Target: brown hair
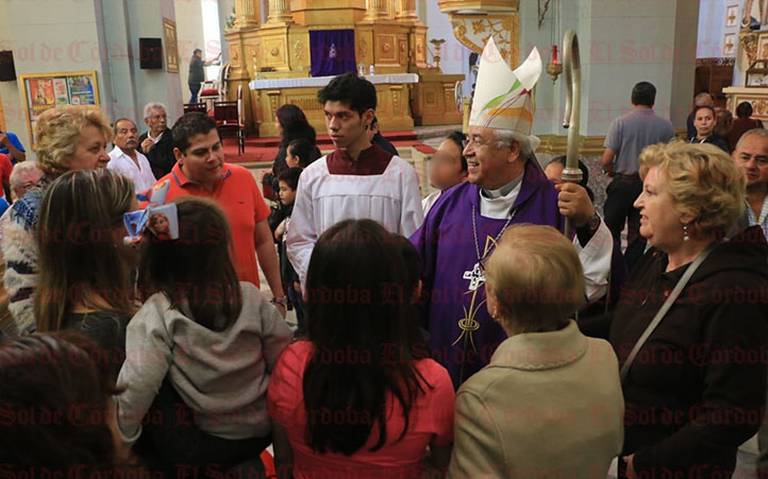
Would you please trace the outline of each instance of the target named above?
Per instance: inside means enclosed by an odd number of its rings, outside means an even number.
[[[224,331],[239,317],[242,307],[242,296],[239,281],[231,257],[231,237],[229,225],[223,212],[213,201],[190,197],[175,200],[178,214],[179,240],[162,240],[145,231],[146,244],[140,263],[138,285],[144,299],[158,292],[163,292],[176,310],[184,306],[189,308],[180,312],[187,314],[196,322],[214,331]]]
[[[585,290],[582,267],[573,245],[559,232],[550,226],[530,225],[513,225],[507,230],[485,265],[488,293],[498,299],[500,310],[498,319],[519,332],[546,332],[560,329],[567,323],[568,319],[585,301]]]
[[[132,182],[124,176],[106,169],[67,172],[55,180],[48,189],[42,201],[37,236],[39,251],[39,276],[35,302],[38,332],[60,331],[64,316],[75,303],[88,305],[93,295],[99,295],[116,311],[128,314],[132,311],[129,268],[115,246],[112,231],[122,224],[122,215],[130,209],[134,196],[134,188]]]
[[[18,467],[31,465],[75,474],[61,477],[87,477],[101,468],[116,465],[115,448],[108,415],[110,396],[117,392],[107,370],[99,365],[100,350],[94,343],[78,333],[39,334],[0,341],[0,409],[4,420],[0,421],[0,464],[12,471]]]

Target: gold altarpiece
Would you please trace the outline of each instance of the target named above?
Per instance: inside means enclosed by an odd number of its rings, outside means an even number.
[[[753,109],[753,117],[764,121],[768,120],[768,76],[765,72],[764,66],[768,59],[768,0],[746,0],[743,4],[741,10],[741,30],[739,34],[736,67],[741,78],[741,82],[723,90],[728,99],[728,107],[735,115],[735,110],[739,103],[746,101],[751,102]],[[755,20],[758,24],[758,29],[753,29]]]
[[[454,83],[463,76],[445,75],[427,64],[427,26],[420,21],[416,13],[416,0],[270,0],[265,23],[260,22],[259,0],[237,0],[235,26],[225,33],[231,65],[229,92],[236,92],[238,84],[244,87],[248,128],[257,128],[261,136],[278,136],[274,120],[274,112],[281,104],[292,103],[301,107],[314,127],[320,132],[325,130],[323,112],[316,99],[317,87],[280,87],[250,90],[249,83],[253,80],[307,78],[310,74],[310,47],[309,32],[313,30],[354,29],[357,64],[374,65],[376,75],[411,73],[419,74],[419,83],[376,83],[379,105],[377,115],[382,126],[388,130],[413,128],[415,117],[419,124],[457,124],[462,120],[454,105],[453,96]]]

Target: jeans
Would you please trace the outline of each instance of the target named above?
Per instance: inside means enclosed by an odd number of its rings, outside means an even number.
[[[190,83],[188,84],[191,94],[191,95],[189,103],[191,104],[198,103],[198,93],[199,93],[201,89],[201,85],[200,83],[194,84]]]
[[[135,451],[150,471],[164,472],[167,479],[186,478],[207,479],[217,479],[216,476],[223,477],[222,473],[245,463],[247,468],[257,471],[263,469],[259,457],[262,451],[271,444],[271,436],[236,440],[229,440],[210,435],[195,426],[191,409],[186,404],[166,377],[162,386],[144,420],[143,431],[135,447]]]
[[[288,284],[286,288],[287,289],[286,293],[295,311],[297,320],[297,329],[295,332],[295,337],[299,337],[305,335],[307,331],[302,302],[302,298],[298,291],[296,291],[292,284]]]

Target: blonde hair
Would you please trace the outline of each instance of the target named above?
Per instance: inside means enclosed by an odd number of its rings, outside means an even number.
[[[495,296],[499,304],[499,319],[520,332],[540,332],[556,330],[564,326],[570,317],[585,301],[585,290],[582,267],[573,245],[559,232],[550,226],[532,225],[513,225],[506,231],[484,267],[489,293]]]
[[[65,106],[47,110],[39,116],[35,129],[37,162],[40,169],[50,177],[57,177],[70,169],[69,162],[76,150],[80,136],[86,128],[93,126],[101,131],[107,142],[111,141],[113,135],[109,123],[100,111],[73,106]]]
[[[681,142],[653,145],[645,148],[640,155],[640,175],[644,179],[650,169],[656,167],[665,181],[665,186],[672,198],[675,210],[681,215],[687,214],[693,217],[692,226],[702,236],[713,235],[723,235],[737,222],[744,212],[746,181],[744,174],[735,164],[731,157],[716,146],[708,144],[689,144]]]

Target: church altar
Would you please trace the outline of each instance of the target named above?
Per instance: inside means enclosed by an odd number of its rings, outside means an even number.
[[[258,90],[276,88],[290,88],[313,87],[321,88],[327,85],[335,76],[322,76],[320,77],[292,78],[274,79],[259,79],[251,81],[249,84],[250,90]],[[374,84],[405,83],[405,84],[418,83],[419,79],[419,75],[411,73],[406,73],[402,74],[366,75],[365,78]]]
[[[246,127],[250,130],[257,130],[260,136],[279,136],[275,121],[275,112],[281,105],[291,103],[300,107],[317,131],[325,131],[325,123],[322,107],[317,101],[317,90],[327,84],[334,75],[362,66],[366,72],[371,67],[377,74],[366,77],[376,86],[378,97],[377,117],[383,130],[410,130],[417,124],[457,124],[462,122],[454,101],[454,86],[463,76],[442,74],[438,60],[434,66],[427,63],[427,26],[420,21],[414,0],[269,0],[266,22],[260,12],[264,2],[258,0],[237,0],[234,25],[225,33],[231,66],[228,82],[231,93],[239,86],[250,94],[243,97]]]
[[[259,132],[261,136],[280,136],[274,118],[274,113],[281,105],[289,103],[299,106],[304,112],[311,125],[319,132],[324,132],[326,128],[323,109],[317,98],[317,91],[329,83],[333,76],[316,77],[269,79],[252,80],[249,85],[255,100],[254,107],[263,117]],[[419,75],[411,73],[364,76],[376,86],[378,103],[376,114],[381,128],[385,130],[410,130],[415,126],[410,106],[410,85],[418,83]]]

